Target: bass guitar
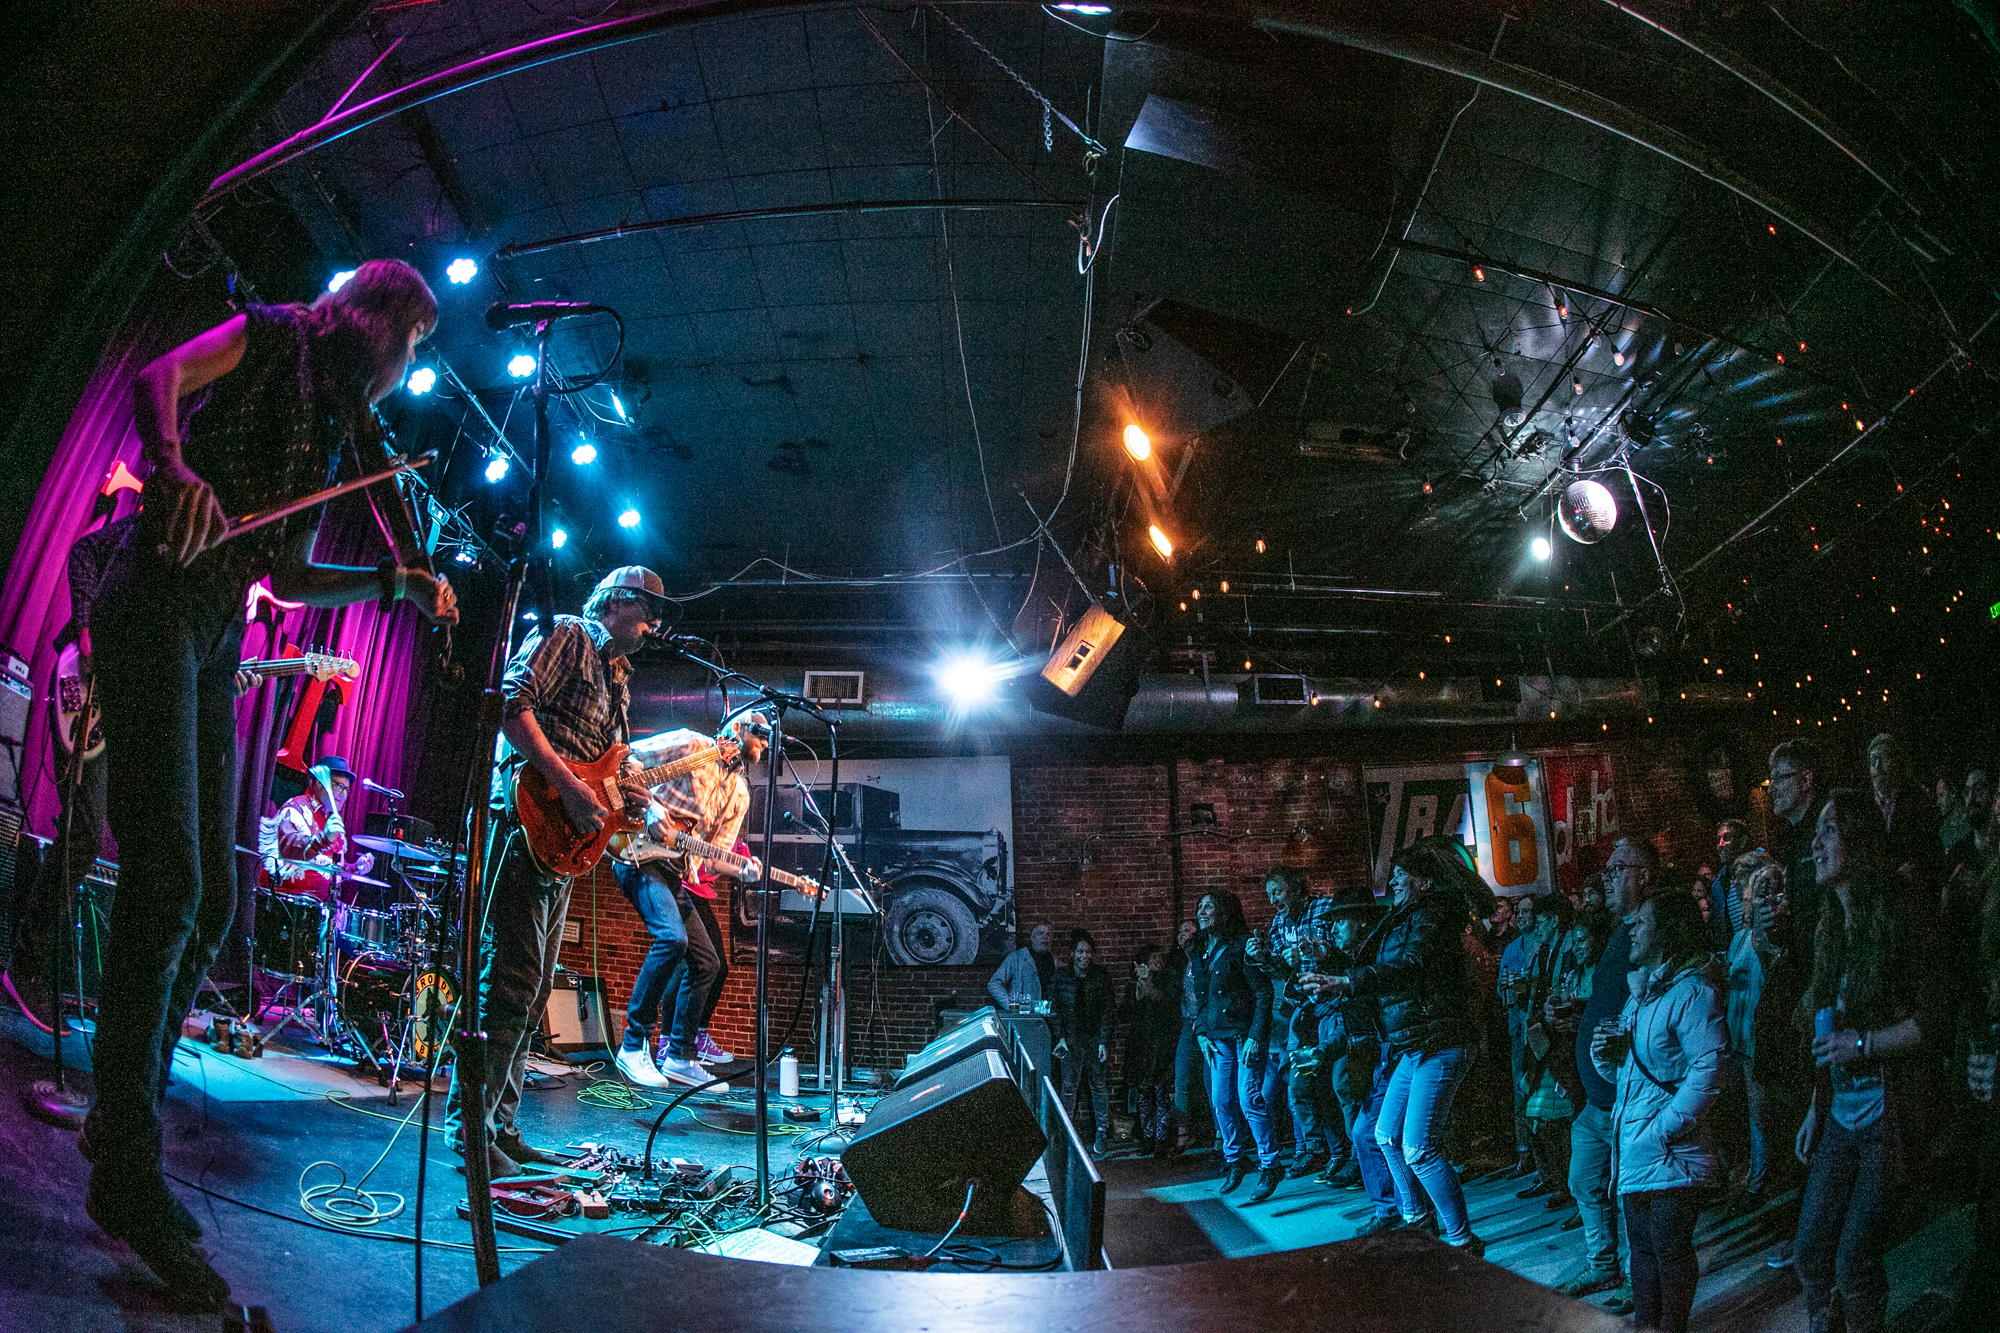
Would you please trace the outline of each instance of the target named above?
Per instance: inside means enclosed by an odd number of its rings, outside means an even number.
[[[674,830],[669,838],[664,841],[644,832],[620,837],[612,847],[613,855],[630,864],[641,865],[649,861],[668,860],[677,861],[686,855],[698,857],[710,868],[744,882],[766,879],[810,896],[819,896],[825,889],[813,879],[775,868],[764,869],[752,858],[738,856],[732,851],[702,840],[683,830]],[[705,897],[714,897],[714,890],[687,885],[691,891]]]
[[[579,830],[569,816],[553,783],[525,761],[518,766],[508,786],[512,814],[523,832],[531,858],[545,874],[565,879],[586,873],[599,861],[614,836],[640,831],[641,824],[626,815],[624,788],[634,786],[649,788],[693,772],[706,765],[731,760],[737,752],[733,741],[701,748],[654,768],[620,776],[631,747],[616,743],[594,762],[564,761],[570,772],[592,790],[609,813],[595,834]]]
[[[67,758],[77,719],[90,692],[79,646],[72,643],[59,652],[51,696],[54,718],[50,730],[61,754]],[[307,652],[295,657],[243,661],[236,669],[257,681],[295,675],[310,675],[321,681],[358,674],[360,667],[353,659],[332,654]],[[104,749],[100,709],[94,699],[90,704],[83,757],[94,760]]]

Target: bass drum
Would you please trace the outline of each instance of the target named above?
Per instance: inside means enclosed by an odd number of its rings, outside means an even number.
[[[398,1021],[409,993],[410,967],[394,957],[364,954],[349,961],[340,974],[339,1013],[348,1026],[358,1031],[368,1031],[386,1021],[392,1023]]]
[[[410,1037],[409,1044],[412,1056],[427,1067],[432,1065],[437,1055],[449,1042],[450,1026],[459,996],[458,984],[453,976],[440,970],[420,974],[415,981],[412,996]]]

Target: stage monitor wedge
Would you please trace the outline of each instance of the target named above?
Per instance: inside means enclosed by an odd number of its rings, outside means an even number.
[[[1005,1055],[1009,1045],[1007,1029],[991,1011],[982,1011],[982,1016],[962,1024],[943,1034],[909,1058],[904,1070],[896,1079],[893,1089],[900,1090],[928,1077],[940,1069],[985,1050],[993,1050]]]
[[[969,1185],[973,1186],[972,1214],[988,1220],[1007,1217],[1014,1193],[1047,1146],[1046,1137],[998,1051],[988,1049],[955,1063],[878,1101],[840,1159],[872,1217],[885,1228],[936,1234],[946,1231],[965,1204]],[[968,1231],[978,1235],[979,1225],[968,1220]]]

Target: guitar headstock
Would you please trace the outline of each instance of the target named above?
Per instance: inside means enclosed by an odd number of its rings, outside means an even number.
[[[305,656],[307,663],[306,672],[321,683],[339,677],[352,677],[358,675],[360,665],[352,659],[332,654],[306,652]]]

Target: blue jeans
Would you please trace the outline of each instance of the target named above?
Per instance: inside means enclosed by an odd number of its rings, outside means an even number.
[[[1463,1243],[1471,1234],[1463,1193],[1455,1171],[1441,1150],[1440,1139],[1455,1091],[1471,1067],[1477,1047],[1447,1048],[1434,1054],[1413,1051],[1390,1057],[1385,1090],[1375,1126],[1375,1135],[1393,1179],[1401,1214],[1411,1221],[1435,1209],[1446,1242]]]
[[[1359,1103],[1342,1100],[1342,1108],[1366,1195],[1373,1205],[1375,1218],[1386,1217],[1399,1212],[1394,1181],[1375,1133],[1375,1126],[1387,1089],[1385,1072],[1379,1068],[1365,1099]]]
[[[1238,1162],[1243,1156],[1245,1130],[1254,1146],[1260,1168],[1277,1165],[1278,1155],[1270,1118],[1261,1090],[1262,1072],[1240,1058],[1240,1037],[1210,1038],[1208,1066],[1210,1099],[1226,1164]]]
[[[1888,1286],[1884,1257],[1892,1239],[1892,1227],[1903,1176],[1901,1147],[1894,1129],[1894,1106],[1872,1125],[1851,1132],[1822,1111],[1820,1135],[1812,1153],[1795,1243],[1795,1269],[1803,1288],[1808,1317],[1825,1315],[1836,1287],[1841,1294],[1849,1333],[1878,1333],[1885,1321]]]
[[[717,952],[697,918],[692,933],[687,924],[693,905],[671,869],[618,867],[619,887],[651,934],[653,940],[635,978],[627,1012],[624,1047],[631,1050],[645,1050],[647,1037],[665,1014],[668,1020],[668,1050],[674,1058],[693,1059],[696,1033],[711,988],[718,974]]]

